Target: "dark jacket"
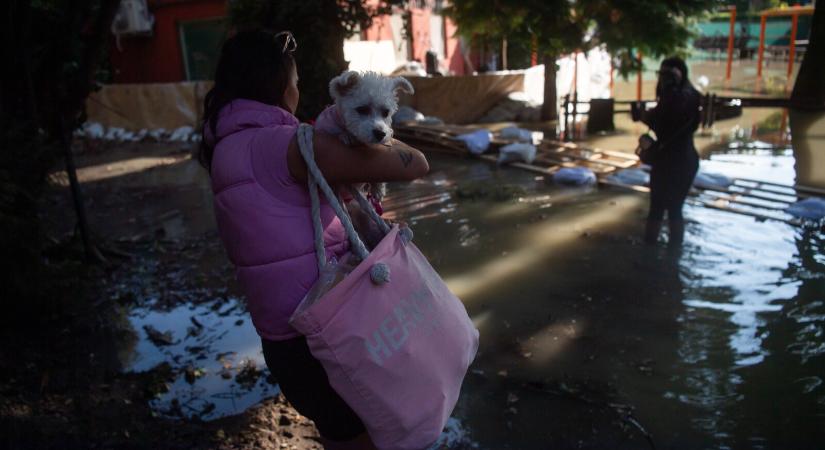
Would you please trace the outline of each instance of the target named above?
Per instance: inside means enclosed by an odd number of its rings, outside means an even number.
[[[642,114],[641,120],[646,124],[656,133],[657,139],[662,145],[662,157],[669,159],[680,153],[691,151],[695,152],[692,136],[699,124],[699,117],[700,95],[696,90],[688,88],[666,92],[660,97],[656,107]]]

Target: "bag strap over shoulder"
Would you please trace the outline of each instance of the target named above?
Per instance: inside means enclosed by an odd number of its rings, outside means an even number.
[[[313,129],[310,125],[301,124],[298,129],[298,143],[300,152],[307,166],[308,189],[310,194],[311,204],[311,211],[314,233],[314,243],[319,269],[323,268],[326,264],[326,257],[323,238],[323,229],[320,217],[320,202],[318,188],[322,191],[341,222],[355,255],[362,261],[368,258],[369,253],[353,226],[350,216],[343,207],[337,196],[324,178],[314,159],[314,152],[312,139]],[[389,268],[386,264],[378,262],[371,268],[370,275],[373,282],[377,284],[383,284],[389,281]],[[359,203],[385,232],[389,232],[389,227],[378,215],[366,199],[356,191],[355,196]]]

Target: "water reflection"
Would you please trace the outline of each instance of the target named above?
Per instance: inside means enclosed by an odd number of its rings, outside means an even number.
[[[640,245],[638,238],[646,211],[646,197],[608,189],[572,190],[557,188],[526,172],[495,168],[480,161],[432,157],[430,176],[409,185],[392,185],[385,205],[390,217],[408,221],[415,228],[417,244],[464,302],[482,334],[480,354],[467,377],[449,434],[461,437],[445,442],[445,447],[495,449],[647,447],[638,423],[654,437],[658,448],[812,448],[825,440],[825,382],[825,247],[821,232],[689,205],[685,250],[676,255]],[[235,413],[278,391],[262,373],[249,377],[249,360],[263,370],[258,338],[236,296],[209,286],[232,278],[216,239],[151,254],[158,261],[136,270],[134,278],[125,277],[116,291],[133,293],[126,313],[135,331],[134,351],[126,362],[128,370],[144,370],[166,361],[178,372],[168,391],[153,404],[161,411],[212,418]],[[724,150],[701,163],[704,171],[792,184],[794,159],[789,149],[758,143]],[[169,337],[151,337],[146,325]]]
[[[168,310],[158,310],[157,306],[150,304],[132,310],[130,316],[131,325],[142,337],[125,363],[125,369],[131,371],[144,371],[166,362],[181,371],[167,390],[152,401],[153,408],[168,416],[198,417],[207,420],[239,413],[263,399],[278,394],[277,387],[266,379],[259,341],[242,302],[234,298],[198,305],[185,303]]]
[[[435,185],[423,181],[397,195],[408,199],[442,192],[443,203],[452,205],[447,212],[435,211],[435,204],[418,209],[417,214],[435,214],[417,222],[418,243],[453,289],[458,292],[482,330],[481,355],[471,371],[457,412],[482,448],[543,448],[549,445],[603,448],[605,443],[628,440],[644,446],[639,434],[625,431],[615,423],[627,423],[611,409],[536,392],[536,386],[574,385],[591,383],[604,404],[631,403],[636,417],[656,438],[657,446],[672,448],[782,448],[782,429],[792,430],[796,446],[811,447],[823,434],[818,430],[823,414],[822,352],[825,347],[822,326],[824,274],[821,235],[816,232],[801,240],[794,226],[693,206],[687,208],[688,225],[686,245],[682,255],[647,254],[645,248],[634,243],[644,212],[644,197],[637,204],[617,192],[570,192],[547,186],[523,172],[475,168],[476,175],[486,170],[489,184],[515,183],[527,189],[521,196],[501,202],[490,198],[456,198],[456,182],[476,161],[433,161]],[[704,171],[789,184],[794,183],[794,159],[789,148],[758,142],[731,146],[701,163]],[[793,419],[770,423],[768,410],[775,404],[792,405],[798,402],[813,403],[806,418],[798,412]],[[784,318],[796,318],[791,332],[780,335],[775,329]],[[787,370],[785,358],[796,354],[798,370]],[[473,230],[473,246],[461,245],[468,230]],[[790,385],[794,393],[777,393]]]

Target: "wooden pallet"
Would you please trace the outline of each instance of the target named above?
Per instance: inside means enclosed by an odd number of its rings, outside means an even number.
[[[728,188],[715,187],[693,188],[689,195],[692,204],[752,217],[762,220],[775,220],[799,226],[803,222],[783,212],[792,203],[801,199],[814,196],[825,196],[825,189],[799,185],[795,186],[737,177]],[[549,139],[544,139],[537,143],[537,157],[531,164],[514,162],[506,165],[545,176],[552,175],[562,167],[586,167],[595,173],[600,185],[649,193],[649,187],[626,185],[611,181],[607,176],[617,171],[640,166],[640,161],[635,154],[605,150]],[[425,151],[444,153],[465,157],[473,156],[462,141],[456,140],[457,135],[483,129],[479,126],[400,124],[394,126],[396,137]],[[496,153],[500,147],[513,142],[495,137],[491,142],[491,150]],[[494,164],[498,164],[498,157],[488,153],[474,157]]]
[[[634,155],[591,149],[571,144],[546,139],[536,144],[537,154],[532,164],[510,162],[510,166],[542,174],[551,174],[562,167],[586,167],[598,175],[606,175],[618,169],[632,167],[638,164],[638,158]],[[463,142],[456,139],[458,135],[479,130],[480,127],[449,125],[435,125],[401,124],[394,127],[396,137],[410,144],[428,151],[453,154],[461,156],[472,156]],[[492,154],[496,152],[503,146],[515,142],[494,137],[491,141]],[[497,164],[497,158],[487,154],[479,156],[480,159]]]

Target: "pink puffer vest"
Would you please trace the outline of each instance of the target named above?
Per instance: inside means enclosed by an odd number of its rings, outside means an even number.
[[[207,139],[216,142],[211,169],[215,213],[219,233],[230,259],[235,265],[237,278],[247,298],[247,306],[258,335],[269,340],[282,340],[301,335],[288,324],[288,319],[319,275],[313,244],[313,230],[310,213],[310,201],[306,184],[295,180],[290,174],[287,165],[287,149],[297,130],[298,119],[281,108],[249,100],[238,99],[226,106],[220,113],[215,137],[207,130]],[[328,204],[323,203],[321,212],[327,256],[341,256],[348,247],[342,225]]]

